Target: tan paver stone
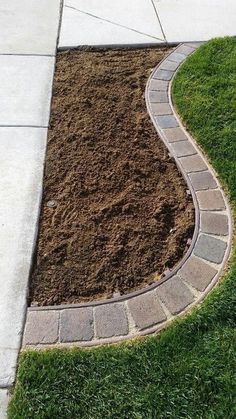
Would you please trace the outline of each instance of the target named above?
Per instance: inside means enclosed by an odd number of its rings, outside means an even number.
[[[95,333],[98,338],[107,338],[115,336],[119,336],[128,334],[128,323],[124,305],[123,303],[115,303],[111,304],[106,304],[95,307],[94,311],[95,325]]]
[[[162,284],[157,288],[157,294],[162,301],[173,315],[180,313],[182,311],[190,304],[194,301],[194,296],[180,278],[179,276],[174,276]]]
[[[222,194],[219,190],[209,190],[205,191],[199,191],[196,193],[199,203],[200,209],[205,210],[221,210],[226,208]]]
[[[198,257],[191,256],[184,265],[179,272],[179,274],[186,282],[190,283],[193,287],[202,292],[203,292],[210,283],[216,274],[217,273],[216,269],[215,269],[201,259],[197,258]]]
[[[143,329],[154,325],[162,322],[166,320],[166,316],[160,304],[157,299],[155,291],[141,295],[128,300],[128,307],[130,311],[136,327]]]
[[[49,310],[45,311],[41,310],[37,310],[33,311],[28,311],[28,313],[25,331],[24,338],[24,344],[27,345],[48,344],[52,344],[57,342],[58,338],[59,324],[59,311]]]

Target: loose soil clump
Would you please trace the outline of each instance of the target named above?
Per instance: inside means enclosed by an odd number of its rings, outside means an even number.
[[[37,253],[32,275],[30,300],[40,305],[50,305],[83,302],[112,297],[116,293],[124,294],[144,287],[159,279],[164,270],[173,267],[185,253],[188,238],[192,237],[194,225],[194,207],[186,192],[186,185],[174,162],[169,157],[167,151],[159,138],[147,113],[144,96],[145,86],[151,70],[166,54],[166,49],[151,48],[147,49],[117,50],[74,50],[58,53],[57,60],[44,182],[44,188]]]

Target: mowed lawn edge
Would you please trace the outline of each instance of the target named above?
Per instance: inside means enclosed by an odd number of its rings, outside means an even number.
[[[82,418],[152,419],[157,418],[232,418],[236,417],[235,402],[236,382],[235,378],[236,342],[235,326],[236,314],[236,296],[235,289],[236,267],[236,251],[234,247],[228,270],[219,284],[202,304],[184,319],[175,321],[168,329],[157,335],[117,345],[90,349],[50,350],[40,352],[34,351],[26,351],[21,354],[15,387],[8,411],[9,419]],[[173,101],[184,123],[207,155],[228,192],[235,215],[236,201],[236,89],[236,40],[232,38],[215,39],[200,47],[197,52],[187,59],[177,74],[173,84]]]

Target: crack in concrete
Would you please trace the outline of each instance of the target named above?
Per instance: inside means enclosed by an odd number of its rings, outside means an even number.
[[[154,0],[151,0],[152,5],[153,7],[158,21],[163,35],[163,37],[166,43],[167,43],[167,41],[164,31],[159,15],[157,9],[155,5]]]

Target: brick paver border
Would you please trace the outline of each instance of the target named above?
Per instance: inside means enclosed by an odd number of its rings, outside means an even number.
[[[171,99],[171,82],[176,72],[185,59],[197,49],[200,44],[194,43],[180,45],[154,69],[148,81],[146,89],[146,100],[147,108],[153,123],[160,137],[166,146],[170,154],[174,159],[188,186],[188,191],[192,196],[195,208],[195,231],[187,252],[179,264],[170,272],[165,272],[160,281],[139,291],[123,296],[107,300],[83,304],[43,307],[29,307],[28,312],[23,342],[23,346],[31,346],[42,348],[54,345],[66,346],[74,344],[82,346],[89,346],[115,342],[155,332],[164,328],[176,317],[184,314],[203,299],[217,282],[230,254],[232,233],[232,222],[229,205],[215,173],[193,139],[184,128],[173,107]]]

